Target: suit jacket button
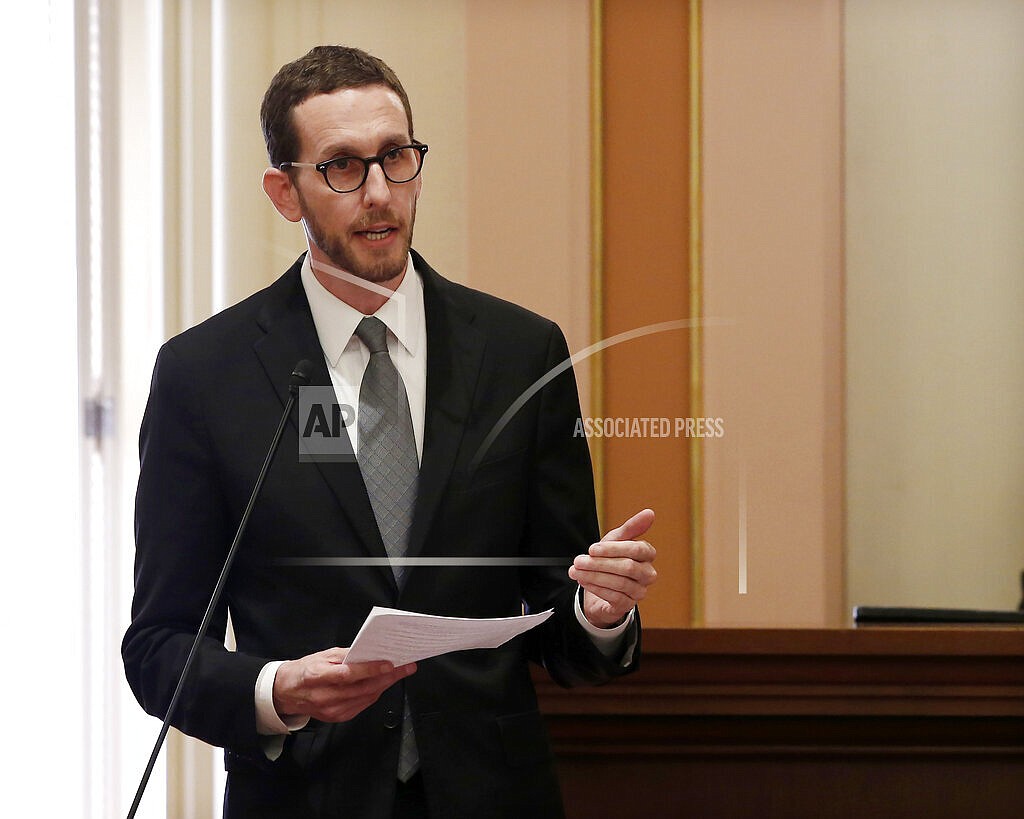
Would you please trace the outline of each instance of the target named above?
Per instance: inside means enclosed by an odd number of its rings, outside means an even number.
[[[389,729],[394,729],[400,724],[401,718],[401,714],[392,709],[388,709],[385,713],[384,722],[385,727]]]

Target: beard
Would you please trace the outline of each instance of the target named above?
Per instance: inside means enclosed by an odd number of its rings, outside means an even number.
[[[378,284],[388,281],[400,275],[406,268],[416,213],[416,203],[413,201],[409,224],[398,228],[400,241],[397,248],[386,255],[376,256],[372,253],[359,253],[344,236],[327,232],[308,207],[300,190],[299,199],[305,225],[311,240],[337,267],[365,281]],[[360,220],[362,224],[371,225],[378,221],[401,225],[401,221],[390,210],[370,211]]]

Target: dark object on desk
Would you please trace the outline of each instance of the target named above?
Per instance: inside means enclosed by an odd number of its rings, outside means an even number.
[[[964,609],[856,606],[853,611],[855,625],[910,624],[1024,624],[1024,611],[1011,611]]]

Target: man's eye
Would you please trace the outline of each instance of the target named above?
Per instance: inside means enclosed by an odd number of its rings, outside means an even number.
[[[342,158],[338,158],[331,161],[332,166],[339,171],[345,171],[350,169],[352,165],[352,158],[343,157]]]

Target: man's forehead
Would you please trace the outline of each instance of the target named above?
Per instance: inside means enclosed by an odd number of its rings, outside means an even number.
[[[396,92],[382,84],[355,88],[345,88],[307,98],[293,110],[293,121],[301,142],[315,149],[324,143],[340,140],[369,141],[391,137],[409,138],[407,116],[401,100]]]

